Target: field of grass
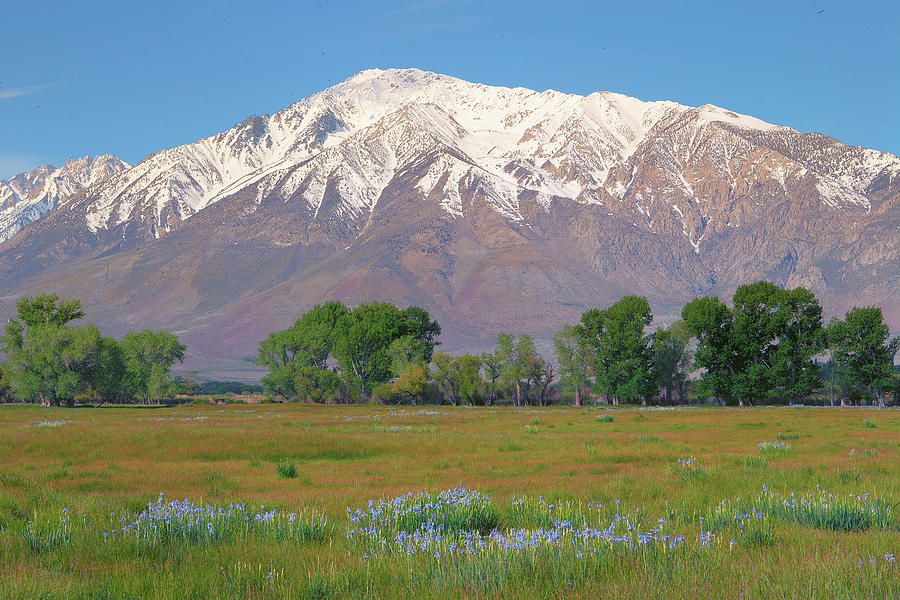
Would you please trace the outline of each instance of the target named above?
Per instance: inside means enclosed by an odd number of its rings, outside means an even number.
[[[900,598],[900,441],[900,411],[887,409],[759,408],[610,409],[311,406],[293,404],[142,408],[58,409],[0,406],[0,599],[249,598]]]

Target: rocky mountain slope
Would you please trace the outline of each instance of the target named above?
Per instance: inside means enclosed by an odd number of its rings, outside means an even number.
[[[0,180],[0,242],[3,242],[56,206],[63,200],[108,177],[113,174],[129,168],[128,164],[111,155],[94,156],[67,160],[61,168],[45,165],[28,172],[15,175],[7,181]]]
[[[176,328],[192,349],[189,365],[203,370],[229,368],[251,353],[266,332],[286,325],[311,304],[332,297],[352,303],[375,298],[424,305],[444,323],[446,344],[458,348],[482,344],[502,329],[545,335],[586,308],[601,306],[631,291],[649,296],[660,316],[675,314],[681,303],[700,293],[728,293],[739,284],[763,277],[784,285],[811,287],[831,312],[862,303],[885,307],[894,329],[900,328],[900,308],[894,299],[900,286],[900,159],[890,154],[846,145],[820,134],[804,134],[710,105],[689,107],[670,102],[647,102],[604,91],[586,96],[485,86],[415,69],[365,71],[270,116],[254,116],[213,137],[159,152],[68,196],[57,207],[0,246],[0,277],[8,299],[31,290],[53,289],[86,299],[98,321],[114,330],[143,325]]]

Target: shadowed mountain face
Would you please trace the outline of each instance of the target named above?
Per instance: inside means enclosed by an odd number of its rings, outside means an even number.
[[[845,145],[819,134],[803,134],[708,105],[696,109],[669,102],[648,102],[604,92],[583,96],[484,86],[417,70],[366,71],[271,116],[253,117],[216,136],[154,154],[133,167],[111,174],[66,196],[58,206],[0,245],[4,315],[17,295],[51,290],[84,300],[90,318],[111,334],[146,325],[175,330],[190,348],[186,367],[211,375],[239,377],[238,369],[269,331],[285,327],[313,304],[334,298],[351,304],[374,299],[424,306],[441,322],[447,349],[480,349],[504,329],[545,337],[587,308],[605,306],[628,292],[647,295],[664,321],[696,294],[730,294],[737,285],[761,278],[814,290],[830,314],[857,304],[880,304],[894,330],[900,326],[900,172],[900,159],[889,154]]]

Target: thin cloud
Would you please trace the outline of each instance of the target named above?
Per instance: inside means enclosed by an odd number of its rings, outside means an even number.
[[[13,88],[9,88],[4,90],[0,90],[0,100],[8,99],[36,94],[41,92],[58,84],[56,83],[48,83],[39,85]]]

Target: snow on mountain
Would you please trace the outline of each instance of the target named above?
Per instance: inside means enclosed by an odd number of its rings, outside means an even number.
[[[847,145],[819,133],[803,133],[711,105],[691,107],[668,101],[647,102],[608,91],[583,95],[489,86],[414,69],[367,70],[271,115],[253,116],[216,135],[155,153],[129,168],[109,157],[106,168],[68,180],[54,167],[43,167],[0,184],[0,232],[8,232],[58,204],[38,221],[0,245],[0,285],[11,294],[59,288],[101,309],[117,328],[163,327],[184,333],[198,365],[250,356],[267,332],[287,326],[304,308],[331,298],[353,303],[377,299],[424,306],[442,322],[446,336],[468,349],[509,329],[547,336],[564,321],[627,293],[638,293],[669,309],[702,293],[727,294],[743,283],[760,279],[813,289],[831,315],[861,303],[882,305],[892,323],[900,323],[900,309],[891,301],[900,286],[900,159],[888,153]]]
[[[369,69],[271,115],[254,116],[217,135],[153,154],[133,167],[115,174],[90,191],[81,207],[87,227],[95,232],[133,221],[149,227],[157,239],[208,205],[252,187],[259,203],[271,194],[283,200],[300,197],[317,216],[330,185],[342,198],[332,212],[355,220],[373,209],[386,184],[411,165],[429,161],[415,187],[425,196],[434,196],[450,215],[462,215],[461,189],[477,189],[507,220],[522,221],[518,203],[522,194],[534,194],[545,207],[556,197],[604,206],[653,230],[670,227],[681,232],[696,249],[709,221],[733,227],[726,205],[713,206],[711,199],[753,188],[747,183],[762,173],[785,189],[814,185],[824,209],[870,208],[865,189],[885,173],[890,180],[900,175],[900,158],[876,151],[845,146],[824,136],[804,134],[708,104],[695,108],[668,101],[647,102],[607,91],[584,95],[489,86],[416,69]],[[32,204],[32,212],[50,209],[56,201]],[[775,152],[760,152],[760,145]]]
[[[70,196],[100,182],[113,174],[127,169],[129,165],[112,155],[103,155],[94,157],[85,157],[78,159],[68,159],[60,169],[47,164],[29,172],[16,175],[6,181],[0,180],[0,242],[7,240],[23,228],[35,221]]]

